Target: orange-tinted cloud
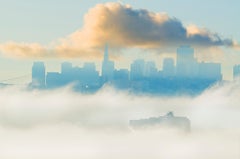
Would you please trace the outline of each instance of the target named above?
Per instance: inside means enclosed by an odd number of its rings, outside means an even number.
[[[128,5],[124,5],[119,3],[107,3],[103,4],[98,4],[87,12],[84,18],[84,24],[82,28],[76,31],[67,37],[57,41],[52,47],[44,47],[38,44],[28,44],[8,43],[0,45],[0,50],[5,53],[13,56],[28,57],[89,57],[93,58],[98,57],[100,52],[107,42],[110,46],[117,49],[134,47],[148,49],[175,47],[184,44],[203,47],[220,46],[233,46],[236,44],[230,39],[222,39],[217,33],[213,33],[206,29],[197,27],[193,25],[186,27],[178,19],[170,17],[164,13],[157,13],[142,9],[135,9]]]
[[[12,42],[8,42],[6,43],[0,44],[0,49],[3,54],[3,55],[13,57],[24,57],[22,58],[29,57],[43,57],[51,55],[50,50],[49,50],[41,45],[36,43],[20,43]]]

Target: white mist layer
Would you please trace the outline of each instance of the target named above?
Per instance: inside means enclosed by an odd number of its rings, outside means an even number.
[[[81,158],[88,159],[97,159],[101,158],[108,159],[160,159],[177,159],[181,158],[188,159],[227,159],[225,158],[238,159],[240,155],[240,83],[236,81],[220,86],[216,86],[206,91],[202,94],[196,97],[191,97],[183,96],[179,97],[147,96],[141,96],[131,95],[126,92],[119,92],[110,88],[106,88],[96,94],[90,95],[86,95],[75,93],[68,88],[50,91],[27,91],[21,88],[2,88],[0,91],[0,159],[77,159]],[[191,121],[192,129],[190,133],[186,133],[161,129],[157,130],[136,131],[131,129],[128,124],[129,120],[134,119],[140,119],[165,115],[169,111],[173,111],[176,116],[183,116],[188,117]]]

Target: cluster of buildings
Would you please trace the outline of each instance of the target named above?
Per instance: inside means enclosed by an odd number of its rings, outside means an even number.
[[[73,83],[76,90],[87,92],[92,92],[96,91],[106,84],[108,84],[119,89],[128,89],[135,92],[164,93],[176,93],[180,91],[193,92],[200,92],[216,82],[222,80],[221,67],[221,63],[211,63],[201,62],[200,64],[194,56],[194,49],[189,46],[182,46],[177,49],[177,53],[176,64],[173,58],[165,58],[163,61],[163,66],[161,71],[156,66],[155,62],[151,61],[146,61],[143,59],[138,59],[133,62],[130,67],[130,70],[126,69],[115,69],[114,62],[109,59],[108,47],[106,46],[102,63],[101,75],[96,69],[95,63],[84,63],[83,67],[73,67],[71,63],[67,62],[61,64],[61,72],[45,72],[45,67],[43,62],[34,62],[32,69],[32,81],[31,86],[35,88],[49,88],[49,89],[61,87]],[[240,66],[239,71],[240,73]]]

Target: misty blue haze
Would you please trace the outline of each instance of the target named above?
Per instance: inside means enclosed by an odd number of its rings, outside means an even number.
[[[101,43],[94,52],[95,44],[88,48],[95,54],[88,55],[88,51],[77,51],[75,56],[75,46],[65,49],[59,54],[54,49],[59,40],[67,40],[72,35],[87,28],[95,35],[95,28],[87,27],[85,17],[91,9],[95,9],[96,5],[110,2],[106,0],[92,0],[88,1],[68,0],[26,0],[22,1],[12,0],[0,1],[1,19],[0,40],[0,47],[12,42],[19,45],[38,44],[51,53],[56,54],[53,58],[40,49],[40,56],[33,50],[29,56],[24,46],[19,49],[26,51],[26,56],[14,56],[15,49],[11,52],[0,51],[0,65],[1,69],[0,80],[0,159],[102,159],[121,158],[130,159],[239,159],[240,153],[239,149],[240,123],[240,96],[240,45],[235,47],[212,42],[223,42],[225,37],[239,44],[240,40],[239,0],[218,1],[196,0],[145,1],[129,0],[113,1],[131,6],[133,13],[126,16],[146,10],[149,14],[134,16],[126,23],[120,20],[118,24],[125,24],[127,29],[122,33],[138,42],[147,39],[145,45],[123,45],[119,51],[111,41],[117,39],[118,34],[111,34],[111,30],[116,28],[105,29],[105,24],[103,31],[110,35],[110,40],[103,40],[102,36],[98,39]],[[152,19],[140,18],[152,14],[165,13],[170,18],[163,32],[169,36],[160,36],[154,31],[161,32],[155,25],[156,21],[147,22]],[[196,26],[199,33],[193,36],[187,34],[188,26]],[[81,43],[87,43],[87,36],[81,36],[76,42],[77,47],[82,50]],[[152,39],[156,40],[157,50],[146,49]],[[98,14],[94,15],[91,23],[101,18]],[[128,38],[123,38],[126,44],[130,43]],[[110,41],[111,45],[103,47],[105,43]],[[168,25],[172,19],[175,25]],[[143,34],[137,37],[132,33]],[[194,41],[198,42],[200,46],[194,45]],[[136,20],[138,25],[131,25]],[[114,22],[119,20],[113,16]],[[137,31],[136,26],[143,29]],[[112,22],[105,23],[112,26]],[[98,47],[102,47],[101,54]],[[168,45],[165,40],[173,45]],[[113,62],[112,57],[117,57]],[[191,37],[189,41],[185,39]]]
[[[195,57],[194,59],[194,49],[189,46],[182,46],[177,49],[177,55],[176,66],[174,63],[174,59],[170,58],[165,58],[163,62],[163,70],[158,70],[154,61],[146,61],[143,59],[138,59],[132,62],[130,69],[115,69],[113,61],[109,60],[108,46],[106,44],[102,65],[101,75],[96,69],[95,63],[87,62],[89,63],[84,63],[83,67],[73,67],[70,62],[65,62],[61,64],[61,72],[49,72],[45,73],[45,66],[43,62],[34,62],[32,69],[32,77],[31,88],[41,88],[52,89],[62,87],[73,83],[75,90],[83,92],[95,92],[105,85],[109,85],[118,89],[129,90],[136,93],[170,94],[183,93],[197,94],[209,87],[222,80],[221,67],[221,63],[209,63],[203,62],[199,63]]]

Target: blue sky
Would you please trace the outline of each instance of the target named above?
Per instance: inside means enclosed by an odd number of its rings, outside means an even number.
[[[109,1],[100,1],[92,0],[86,1],[78,0],[41,0],[43,1],[35,0],[23,0],[25,1],[10,0],[6,1],[0,0],[1,3],[0,8],[0,19],[1,23],[0,32],[0,43],[4,43],[9,41],[20,42],[26,42],[30,43],[34,42],[47,45],[57,39],[66,37],[82,27],[83,25],[83,16],[87,13],[89,9],[100,3],[104,3]],[[240,23],[239,19],[240,11],[239,9],[240,1],[236,0],[215,0],[211,1],[203,0],[173,0],[165,1],[157,0],[149,2],[150,1],[143,1],[129,0],[127,1],[113,1],[116,2],[121,2],[125,4],[130,4],[135,9],[146,9],[153,12],[165,12],[171,17],[175,17],[181,21],[184,26],[192,24],[205,28],[217,33],[224,38],[230,38],[240,42],[240,33],[239,29]],[[28,59],[9,58],[1,55],[0,64],[1,71],[0,80],[6,79],[12,77],[26,74],[30,72],[32,61],[37,59],[32,58]],[[57,70],[58,60],[54,59],[55,60],[48,60],[50,70]],[[231,65],[225,66],[225,70],[230,76],[231,69]],[[232,54],[239,52],[227,49]],[[237,63],[236,59],[231,63]],[[231,60],[230,55],[227,60]],[[64,62],[64,59],[59,60]],[[236,54],[234,57],[238,57]]]
[[[94,6],[98,3],[103,3],[109,1],[98,1],[92,0],[88,1],[74,0],[50,0],[52,1],[44,0],[40,1],[36,0],[26,0],[22,1],[12,0],[5,1],[1,0],[1,4],[0,8],[1,12],[0,17],[1,22],[0,37],[0,41],[3,42],[7,40],[26,41],[35,41],[43,43],[47,43],[58,38],[66,36],[82,26],[83,16],[88,10],[90,8]],[[143,1],[129,0],[122,2],[130,5],[135,8],[142,8],[157,12],[165,12],[187,24],[193,23],[202,27],[206,27],[223,35],[224,36],[230,36],[240,41],[240,34],[239,27],[240,23],[239,18],[240,12],[239,8],[240,4],[239,0],[228,0],[230,1],[222,0],[217,1],[215,0],[211,1],[203,0],[173,0],[165,1],[157,0],[149,2],[150,1]]]

